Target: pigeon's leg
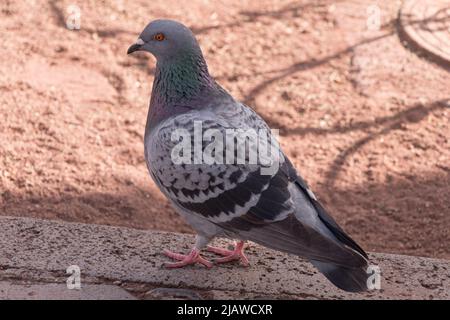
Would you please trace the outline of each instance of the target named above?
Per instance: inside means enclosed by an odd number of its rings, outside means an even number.
[[[244,249],[244,241],[240,241],[235,244],[235,246],[234,250],[231,250],[225,249],[209,246],[207,248],[208,251],[224,256],[223,258],[219,258],[214,260],[215,263],[225,263],[234,261],[238,260],[239,261],[245,266],[249,266],[249,262],[243,251]]]
[[[203,258],[200,254],[201,249],[210,241],[204,237],[197,235],[196,239],[196,243],[194,247],[189,254],[185,255],[172,252],[168,250],[164,250],[163,253],[167,256],[171,258],[180,261],[178,262],[170,263],[166,263],[165,266],[167,268],[180,268],[185,266],[194,264],[199,263],[203,265],[208,268],[212,268],[213,264],[207,260]]]

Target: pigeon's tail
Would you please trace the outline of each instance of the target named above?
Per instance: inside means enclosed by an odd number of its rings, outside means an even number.
[[[366,253],[358,246],[350,243],[351,238],[341,231],[339,238],[336,233],[337,229],[331,231],[332,236],[326,236],[320,232],[316,233],[313,231],[309,230],[308,240],[313,249],[314,252],[305,252],[305,248],[293,245],[289,246],[284,243],[284,249],[289,252],[308,258],[313,265],[331,282],[340,289],[350,292],[359,292],[368,290],[367,281],[370,275],[368,272],[368,261]],[[296,228],[291,225],[301,225],[300,221],[291,219],[290,228]],[[297,240],[302,237],[300,232],[296,231],[291,233]],[[347,241],[343,240],[345,234]],[[305,229],[301,233],[305,234]]]
[[[349,264],[337,264],[329,261],[317,260],[311,259],[311,263],[335,285],[340,289],[351,292],[359,292],[368,290],[367,282],[369,277],[368,268],[368,257],[365,251],[350,237],[344,232],[336,222],[316,199],[315,196],[311,197],[308,193],[308,189],[302,181],[298,181],[298,185],[303,192],[303,195],[309,199],[312,206],[317,213],[320,223],[315,225],[320,225],[321,233],[335,240],[346,253],[348,255],[352,256],[354,262],[347,260]]]
[[[366,291],[368,288],[367,282],[368,278],[367,267],[360,267],[354,268],[337,265],[332,263],[328,263],[317,261],[312,260],[311,263],[331,282],[336,286],[341,289],[350,292],[359,292]]]
[[[363,259],[363,263],[359,266],[355,267],[338,265],[314,260],[311,260],[312,264],[331,281],[334,285],[343,290],[351,292],[357,292],[366,291],[368,288],[367,283],[369,275],[368,270],[368,257],[364,250],[340,228],[331,216],[328,215],[323,207],[317,201],[313,201],[314,205],[322,222],[331,232],[336,239],[345,246],[346,250],[359,259]]]
[[[310,227],[306,224],[300,222],[295,215],[289,215],[286,219],[268,224],[257,228],[250,229],[250,232],[240,231],[242,237],[273,249],[297,255],[307,259],[336,286],[344,291],[357,292],[367,290],[367,281],[369,274],[366,273],[368,266],[368,259],[361,253],[335,237],[330,230],[327,235],[320,231]]]

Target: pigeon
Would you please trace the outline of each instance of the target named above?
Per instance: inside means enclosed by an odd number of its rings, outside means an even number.
[[[144,137],[144,150],[147,167],[153,180],[175,209],[196,232],[195,244],[190,252],[184,255],[164,249],[163,253],[175,262],[165,264],[169,268],[179,268],[195,264],[210,268],[214,264],[201,255],[201,250],[207,250],[220,256],[212,262],[217,264],[237,261],[248,267],[249,261],[244,252],[246,242],[250,241],[275,250],[295,255],[308,260],[330,281],[340,289],[351,292],[368,291],[368,257],[364,250],[348,235],[327,212],[276,142],[276,137],[267,124],[254,110],[235,99],[212,78],[199,45],[191,29],[176,21],[161,19],[150,22],[141,33],[137,41],[128,48],[128,54],[138,51],[150,52],[156,59],[156,67]],[[228,238],[236,241],[233,250],[209,246],[210,241],[216,237]],[[258,132],[258,143],[243,142],[235,132],[249,132]],[[271,156],[257,150],[264,147],[273,151]],[[252,153],[262,154],[255,162]],[[207,132],[211,133],[208,140]]]

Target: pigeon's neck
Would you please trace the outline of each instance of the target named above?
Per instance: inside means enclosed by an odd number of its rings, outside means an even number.
[[[213,92],[217,91],[217,86],[214,80],[209,74],[205,60],[201,54],[192,54],[177,58],[171,58],[170,61],[157,62],[156,69],[147,121],[147,131],[150,127],[154,127],[159,123],[170,116],[197,108],[202,108],[204,97],[209,95]]]
[[[157,62],[156,71],[152,94],[152,99],[154,103],[165,105],[182,104],[187,103],[198,96],[206,88],[210,88],[214,86],[214,81],[209,74],[206,62],[201,54],[194,53],[172,58],[168,61]]]

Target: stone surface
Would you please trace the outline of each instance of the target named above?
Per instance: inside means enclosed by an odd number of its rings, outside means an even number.
[[[163,288],[156,288],[149,291],[144,295],[145,299],[175,299],[196,300],[202,300],[203,296],[194,290],[187,289],[171,288],[167,288],[161,287]]]
[[[0,281],[0,300],[15,300],[19,299],[34,300],[135,300],[136,298],[124,290],[119,287],[110,285],[87,285],[78,290],[77,289],[69,290],[65,284],[14,284],[4,281]]]
[[[417,0],[404,0],[399,16],[399,22],[400,30],[405,39],[417,49],[420,49],[440,63],[450,68],[450,0],[435,0],[431,1]]]
[[[163,247],[182,252],[189,250],[194,241],[193,235],[151,231],[145,231],[123,228],[22,218],[0,218],[0,280],[6,279],[11,282],[32,278],[33,281],[46,282],[56,275],[56,282],[63,282],[64,287],[67,278],[66,271],[69,266],[76,265],[81,268],[81,285],[100,279],[104,281],[128,283],[144,283],[157,290],[151,291],[150,298],[165,298],[160,295],[180,295],[180,292],[160,289],[165,288],[187,289],[190,294],[197,297],[196,292],[203,298],[250,298],[329,299],[450,299],[450,261],[416,257],[375,253],[370,254],[371,262],[381,269],[381,290],[375,290],[361,294],[346,293],[334,287],[307,262],[297,257],[269,250],[251,243],[247,251],[251,266],[247,268],[236,265],[218,266],[208,270],[198,266],[189,267],[182,270],[167,270],[161,267],[167,258],[160,253]],[[215,245],[227,245],[227,240],[218,240]]]

